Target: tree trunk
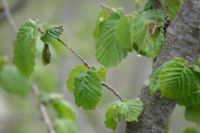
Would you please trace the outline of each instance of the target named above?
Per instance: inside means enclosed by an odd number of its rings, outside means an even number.
[[[190,63],[194,63],[199,56],[200,50],[200,0],[184,0],[183,4],[179,13],[174,21],[170,23],[170,25],[167,30],[166,34],[165,43],[161,51],[161,53],[156,60],[153,66],[154,70],[167,61],[175,57],[181,57],[186,59]],[[144,105],[144,110],[142,115],[137,123],[127,123],[126,133],[164,133],[164,130],[167,126],[171,115],[175,107],[176,103],[175,101],[169,100],[165,98],[160,98],[159,92],[154,96],[150,96],[149,86],[147,83],[142,89],[139,97],[143,101]]]

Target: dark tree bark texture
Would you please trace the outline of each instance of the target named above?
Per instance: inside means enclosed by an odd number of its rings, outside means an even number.
[[[177,16],[175,20],[171,22],[167,30],[166,34],[165,43],[162,49],[160,54],[156,60],[153,66],[153,70],[154,70],[167,61],[176,57],[181,57],[186,59],[190,63],[194,63],[199,56],[200,52],[200,0],[184,0],[180,11]],[[126,133],[164,133],[164,129],[168,124],[170,117],[175,107],[176,102],[164,98],[160,98],[159,92],[154,96],[150,96],[149,86],[147,83],[142,89],[139,97],[144,103],[144,110],[142,115],[137,123],[127,123]]]

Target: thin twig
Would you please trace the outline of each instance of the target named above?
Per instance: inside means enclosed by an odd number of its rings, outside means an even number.
[[[8,4],[7,0],[3,0],[3,4],[6,17],[11,26],[11,27],[13,30],[14,34],[18,33],[17,32],[17,27],[15,22],[11,14]]]
[[[90,68],[89,64],[79,55],[76,51],[64,42],[60,39],[56,39],[62,44],[74,54],[83,64],[89,68]]]
[[[117,13],[115,9],[114,8],[110,8],[110,7],[104,4],[100,4],[100,8],[101,7],[110,11],[113,13]]]
[[[102,87],[103,86],[110,90],[111,92],[112,90],[112,93],[121,101],[125,101],[123,99],[117,91],[113,88],[107,84],[106,83],[102,83]]]
[[[49,133],[56,133],[49,117],[48,113],[44,104],[38,100],[38,105],[43,118],[44,122],[46,125]],[[33,87],[33,91],[36,97],[39,97],[41,94],[39,89],[35,84]]]

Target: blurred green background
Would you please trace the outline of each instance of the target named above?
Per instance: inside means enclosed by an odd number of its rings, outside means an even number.
[[[29,18],[54,24],[63,25],[65,28],[63,38],[69,44],[92,65],[98,65],[95,59],[95,44],[93,38],[93,32],[95,24],[95,20],[98,13],[101,9],[99,5],[102,3],[115,7],[121,6],[124,7],[126,12],[130,12],[136,8],[132,0],[8,0],[11,8],[17,3],[19,2],[19,4],[13,8],[12,13],[18,27],[25,22]],[[66,88],[66,79],[71,69],[81,63],[72,54],[63,47],[58,47],[59,54],[53,53],[53,63],[47,66],[38,65],[35,73],[40,75],[36,79],[40,87],[49,91],[55,90],[54,91],[64,94],[66,99],[74,106],[78,115],[78,126],[81,132],[82,133],[112,133],[111,129],[106,129],[104,125],[104,113],[107,105],[116,99],[111,93],[105,89],[104,92],[103,99],[96,110],[92,111],[84,111],[76,106],[74,103],[74,99],[72,95]],[[0,89],[0,133],[46,133],[47,131],[37,107],[37,101],[31,91],[26,97],[20,97],[13,94],[10,94],[2,89]],[[130,98],[134,98],[138,95],[143,84],[148,78],[151,72],[152,62],[150,59],[138,56],[134,53],[131,53],[121,64],[109,71],[107,81],[110,84],[120,92],[123,97]],[[0,55],[6,55],[11,61],[13,54],[13,44],[16,36],[13,31],[2,12],[0,12]],[[185,127],[196,127],[200,132],[200,128],[194,124],[184,120],[184,108],[177,106],[170,121],[170,128],[169,133],[181,133]],[[126,124],[122,122],[119,127],[117,133],[123,133]],[[48,108],[51,117],[54,117],[54,113]],[[147,1],[145,0],[141,0],[141,6]],[[2,1],[0,1],[0,7],[2,7]]]

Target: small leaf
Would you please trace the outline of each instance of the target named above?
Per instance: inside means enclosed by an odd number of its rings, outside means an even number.
[[[44,65],[46,65],[50,63],[51,59],[51,54],[50,49],[48,44],[44,44],[44,47],[42,53],[42,61]]]
[[[52,92],[56,90],[58,86],[58,79],[56,74],[55,71],[53,71],[50,69],[46,67],[43,67],[37,66],[35,72],[31,78],[33,83],[36,83],[41,90],[45,92]]]
[[[58,39],[59,39],[59,38],[62,33],[64,29],[64,27],[62,26],[54,26],[49,28],[48,28],[45,33],[41,38],[41,40],[45,43],[50,43],[55,40]]]
[[[152,0],[148,0],[145,5],[144,7],[144,11],[150,10],[154,9],[153,8],[154,1]]]
[[[105,118],[105,122],[104,122],[106,127],[114,130],[117,129],[118,124],[119,120],[119,113],[117,103],[114,103],[110,105],[109,106],[106,111]]]
[[[70,92],[74,92],[75,86],[74,87],[75,79],[79,74],[81,71],[89,70],[87,69],[89,68],[84,65],[80,65],[80,66],[75,67],[77,68],[72,69],[68,77],[68,80],[66,81],[67,85],[67,89],[68,88]]]
[[[124,120],[128,122],[132,122],[134,121],[138,122],[138,118],[143,110],[143,104],[141,100],[128,100],[119,105],[119,112],[121,116]]]
[[[105,67],[100,67],[100,68],[97,72],[98,76],[100,77],[102,81],[105,81],[106,79],[106,75],[107,71]]]
[[[57,100],[52,100],[51,98],[51,102],[59,117],[60,118],[64,118],[69,119],[75,122],[76,120],[76,115],[74,110],[72,106],[67,101],[63,100],[59,99],[61,100],[55,99]]]
[[[75,122],[67,119],[58,119],[55,121],[55,125],[56,133],[79,133],[77,126]]]
[[[105,124],[107,128],[110,128],[114,130],[116,129],[118,124],[120,120],[124,120],[128,122],[137,122],[139,117],[143,110],[143,103],[139,100],[129,100],[122,102],[118,101],[118,102],[111,103],[107,109],[105,117]]]
[[[28,82],[18,70],[14,65],[4,65],[0,73],[0,85],[7,91],[11,93],[17,94],[23,96],[28,93],[31,89],[31,87]]]
[[[0,56],[0,69],[4,67],[3,66],[7,64],[8,61],[6,60],[8,60],[7,57],[3,56]]]
[[[200,106],[198,105],[199,106],[186,107],[185,112],[185,119],[188,121],[194,122],[198,124],[200,124],[200,112],[199,114],[200,110]]]
[[[99,102],[101,97],[102,97],[102,91],[101,80],[96,71],[94,70],[84,70],[86,71],[81,71],[77,77],[75,79],[75,91],[74,89],[75,100],[76,104],[80,107],[81,106],[85,109],[95,109],[95,108]]]
[[[121,62],[123,58],[125,58],[127,55],[128,50],[122,47],[121,46],[118,41],[116,35],[116,28],[119,21],[119,20],[123,14],[121,10],[116,10],[116,13],[113,13],[105,9],[103,9],[100,14],[98,18],[97,17],[96,27],[94,35],[95,40],[96,44],[96,58],[98,61],[100,63],[106,67],[111,67],[115,66]]]
[[[17,40],[14,52],[14,57],[13,61],[14,63],[20,71],[21,73],[27,77],[29,77],[32,72],[33,72],[35,64],[36,52],[36,46],[37,28],[38,28],[35,22],[31,20],[30,20],[25,23],[25,24],[21,26],[17,34]]]
[[[164,6],[167,7],[167,14],[169,18],[170,20],[171,18],[171,20],[175,18],[177,14],[180,9],[181,4],[181,0],[164,0]]]

